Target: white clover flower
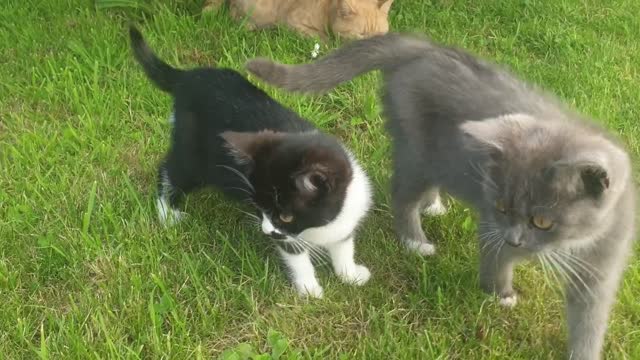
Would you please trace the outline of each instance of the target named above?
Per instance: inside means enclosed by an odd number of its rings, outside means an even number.
[[[313,51],[311,53],[311,57],[315,59],[319,54],[320,48],[320,44],[316,43],[315,43]]]

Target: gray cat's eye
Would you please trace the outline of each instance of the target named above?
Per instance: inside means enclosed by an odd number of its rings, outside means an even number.
[[[545,231],[550,230],[553,225],[553,221],[548,218],[544,216],[538,215],[534,215],[536,216],[532,216],[530,220],[532,225],[537,228]]]
[[[504,214],[506,213],[506,209],[503,201],[499,199],[495,202],[496,211],[497,210]]]

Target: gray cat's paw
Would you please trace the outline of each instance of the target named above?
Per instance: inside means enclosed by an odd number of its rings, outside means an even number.
[[[448,209],[447,209],[446,205],[444,205],[440,197],[441,196],[438,196],[433,203],[432,203],[423,210],[423,214],[431,216],[437,216],[446,214]]]
[[[415,240],[406,239],[403,241],[406,247],[406,248],[419,254],[423,256],[430,256],[435,254],[436,250],[434,245],[428,242],[417,241]]]
[[[506,296],[501,296],[499,299],[499,304],[504,307],[511,308],[513,308],[517,303],[518,297],[516,293],[513,293]]]

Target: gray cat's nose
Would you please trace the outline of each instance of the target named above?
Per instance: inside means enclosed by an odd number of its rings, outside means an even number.
[[[522,244],[522,240],[521,242],[520,238],[511,238],[504,241],[512,247],[520,247]]]

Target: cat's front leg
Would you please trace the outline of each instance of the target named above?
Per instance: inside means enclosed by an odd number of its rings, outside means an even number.
[[[355,263],[354,258],[354,239],[350,235],[347,239],[332,243],[326,246],[330,256],[335,273],[339,276],[342,281],[357,285],[364,285],[369,279],[371,275],[367,267]]]
[[[296,289],[301,296],[308,296],[317,298],[321,298],[323,294],[323,289],[316,278],[315,271],[307,250],[303,250],[296,248],[284,246],[279,246],[278,249],[286,265],[290,272],[291,279]]]
[[[614,274],[608,274],[608,278],[603,281],[592,282],[593,278],[587,279],[588,275],[582,274],[577,269],[575,273],[580,275],[582,280],[575,279],[566,286],[566,305],[569,336],[568,351],[568,358],[572,360],[599,360],[608,321],[610,309],[614,300],[617,287],[618,277]]]
[[[480,241],[480,267],[479,271],[480,285],[485,292],[496,294],[500,299],[500,304],[507,307],[512,307],[516,305],[517,301],[517,294],[514,290],[512,285],[513,275],[513,268],[518,259],[513,252],[509,245],[501,240],[493,240],[496,242],[484,241]],[[480,235],[481,240],[484,237]]]

